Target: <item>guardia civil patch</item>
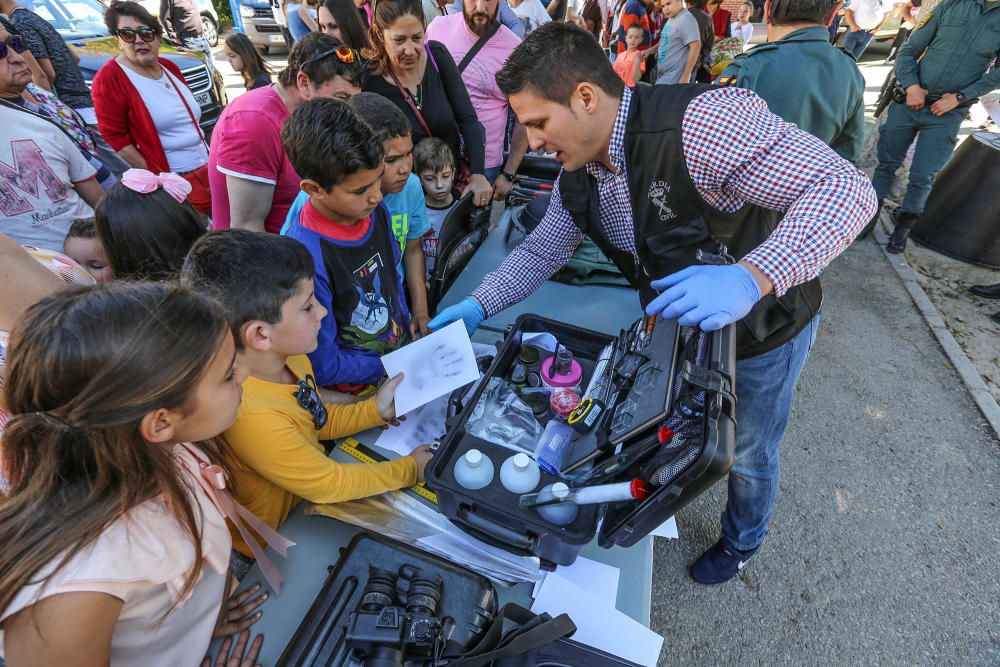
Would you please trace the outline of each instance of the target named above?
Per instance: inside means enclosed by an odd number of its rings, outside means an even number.
[[[919,21],[914,27],[914,31],[918,30],[924,27],[930,20],[934,16],[933,11],[928,11]]]
[[[716,82],[717,85],[725,87],[731,86],[735,86],[737,81],[737,77],[732,75],[726,75],[718,78]]]

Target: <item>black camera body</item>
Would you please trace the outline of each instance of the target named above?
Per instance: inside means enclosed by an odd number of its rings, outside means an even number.
[[[378,648],[391,647],[400,649],[407,658],[414,657],[431,658],[433,654],[441,628],[441,620],[426,614],[411,614],[401,607],[384,607],[380,610],[372,612],[356,611],[350,615],[346,638],[349,646],[357,655],[372,656],[378,653]]]
[[[397,583],[400,577],[396,573],[369,565],[369,578],[357,609],[349,615],[345,636],[347,645],[357,659],[361,660],[366,667],[401,667],[408,659],[430,659],[436,657],[443,641],[443,622],[435,615],[441,592],[441,578],[436,575],[424,576],[418,568],[407,568],[409,585],[404,607],[397,604]]]

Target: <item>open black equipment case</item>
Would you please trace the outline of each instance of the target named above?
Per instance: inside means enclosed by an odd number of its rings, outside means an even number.
[[[549,332],[571,351],[584,370],[582,383],[585,387],[603,350],[617,338],[532,315],[523,315],[513,324],[483,381],[463,406],[455,400],[446,433],[426,471],[427,483],[437,494],[440,509],[453,523],[484,542],[520,555],[538,556],[546,569],[573,563],[582,547],[597,534],[601,547],[632,546],[725,476],[733,464],[735,420],[735,333],[732,327],[706,334],[678,326],[675,321],[657,319],[651,329],[646,317],[621,332],[614,349],[634,349],[644,361],[634,370],[631,385],[610,405],[602,425],[610,442],[625,451],[634,446],[651,448],[652,454],[631,464],[611,481],[626,481],[640,476],[648,480],[652,472],[650,456],[658,456],[655,471],[662,482],[643,500],[580,506],[577,518],[564,527],[549,523],[534,510],[518,507],[518,496],[504,489],[497,474],[487,487],[471,492],[457,483],[453,475],[454,463],[470,449],[478,449],[492,460],[496,469],[514,451],[468,434],[466,426],[491,377],[508,377],[520,350],[523,332]],[[662,428],[685,409],[694,394],[704,407],[687,416],[684,440],[670,452],[653,442],[662,436]],[[543,471],[540,487],[560,479]]]

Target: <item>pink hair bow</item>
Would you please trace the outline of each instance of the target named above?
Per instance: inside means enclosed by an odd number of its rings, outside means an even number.
[[[123,173],[121,180],[122,184],[132,190],[144,194],[150,193],[160,187],[179,202],[184,202],[192,190],[191,184],[181,176],[171,172],[162,172],[158,175],[144,169],[131,168]]]
[[[202,487],[212,498],[216,505],[235,526],[254,555],[265,579],[275,592],[280,592],[281,586],[285,578],[267,555],[264,547],[255,538],[251,530],[265,540],[265,544],[281,555],[287,557],[287,550],[296,543],[287,539],[260,519],[244,506],[236,501],[226,489],[226,480],[224,470],[218,465],[206,465],[202,463],[201,474],[206,484]]]

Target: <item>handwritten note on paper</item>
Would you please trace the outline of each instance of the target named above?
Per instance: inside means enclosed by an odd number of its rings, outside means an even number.
[[[381,358],[389,378],[401,372],[405,375],[395,394],[396,415],[404,415],[425,404],[480,378],[473,348],[463,321],[459,320]]]

